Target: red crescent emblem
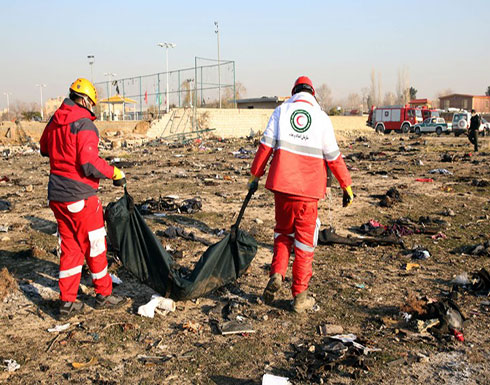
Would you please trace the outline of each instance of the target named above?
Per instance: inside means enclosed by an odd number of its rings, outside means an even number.
[[[304,116],[302,115],[298,115],[296,119],[296,124],[300,127],[301,127],[301,123],[299,122],[300,118],[304,118]]]

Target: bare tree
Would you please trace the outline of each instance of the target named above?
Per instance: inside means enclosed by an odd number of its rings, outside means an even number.
[[[390,92],[386,92],[383,100],[383,104],[386,105],[392,105],[396,103],[397,97],[393,92],[389,91]]]
[[[404,104],[408,103],[410,95],[409,77],[409,73],[407,67],[402,67],[398,70],[397,91],[396,89],[397,95],[397,102],[404,105]]]
[[[362,113],[362,99],[360,95],[356,93],[350,93],[347,98],[347,105],[348,109],[353,110],[360,110]]]
[[[223,104],[225,108],[233,108],[235,105],[235,99],[239,99],[243,98],[246,94],[247,91],[245,86],[240,82],[236,82],[235,85],[235,95],[233,95],[233,87],[230,87],[226,88],[223,94]]]
[[[369,95],[371,103],[371,105],[378,105],[379,103],[379,101],[377,95],[377,89],[376,74],[374,68],[371,71],[370,79],[371,81],[370,91]]]
[[[322,84],[318,87],[317,87],[315,91],[316,97],[321,107],[324,111],[328,111],[329,109],[333,104],[333,102],[330,88],[325,84]]]
[[[378,103],[381,103],[382,93],[382,78],[380,73],[378,70],[377,83],[377,97]]]

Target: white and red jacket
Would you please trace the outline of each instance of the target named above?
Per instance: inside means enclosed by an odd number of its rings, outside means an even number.
[[[272,160],[265,187],[272,191],[312,199],[320,199],[324,197],[326,191],[327,175],[327,164],[342,188],[351,185],[352,181],[338,147],[331,122],[327,114],[321,108],[314,97],[306,92],[301,92],[294,95],[274,110],[266,128],[251,168],[251,174],[260,177],[264,174],[269,157],[273,154]]]

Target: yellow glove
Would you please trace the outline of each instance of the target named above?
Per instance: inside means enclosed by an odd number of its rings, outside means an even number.
[[[253,175],[252,174],[247,184],[247,186],[248,190],[253,192],[254,193],[258,188],[258,184],[259,178]]]
[[[354,197],[351,186],[348,186],[344,188],[343,193],[343,207],[345,207],[349,206],[352,202],[354,198]]]
[[[126,185],[126,180],[125,175],[123,171],[116,167],[114,167],[114,173],[112,178],[113,180],[113,185],[116,186],[122,186]]]

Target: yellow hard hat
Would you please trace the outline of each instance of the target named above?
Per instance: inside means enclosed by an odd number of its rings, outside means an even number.
[[[75,92],[76,93],[81,94],[86,96],[96,105],[98,100],[96,88],[94,86],[89,80],[82,78],[78,78],[78,79],[74,81],[70,87],[70,90]]]

